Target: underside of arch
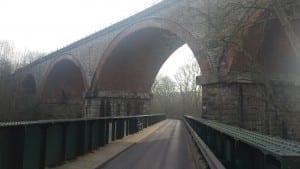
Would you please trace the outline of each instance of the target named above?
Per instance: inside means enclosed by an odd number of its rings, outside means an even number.
[[[83,100],[83,93],[85,89],[84,77],[82,76],[81,69],[71,61],[67,59],[58,62],[54,64],[54,65],[51,69],[46,77],[42,94],[42,98],[44,102],[53,103],[63,103],[81,101]]]
[[[152,22],[149,23],[135,26],[135,25],[121,33],[110,45],[104,54],[97,69],[92,86],[93,91],[122,91],[129,92],[146,93],[150,92],[152,85],[159,70],[163,64],[174,51],[184,44],[187,43],[194,53],[198,61],[202,71],[208,71],[208,62],[201,56],[198,47],[196,50],[196,44],[192,42],[193,37],[181,36],[183,34],[189,34],[182,30],[173,32],[173,31],[157,25]]]
[[[22,82],[22,93],[23,91],[25,95],[30,95],[32,96],[36,95],[36,83],[34,78],[33,75],[27,75]]]
[[[265,73],[269,75],[288,74],[296,75],[299,74],[300,68],[300,64],[299,59],[294,52],[289,40],[286,34],[284,29],[281,24],[278,20],[273,19],[266,24],[268,25],[261,24],[257,24],[249,28],[249,29],[244,37],[244,42],[243,51],[238,47],[234,45],[229,45],[224,54],[220,64],[222,70],[228,72],[232,71],[245,72],[252,72]],[[293,22],[294,29],[300,38],[300,24],[299,20]]]

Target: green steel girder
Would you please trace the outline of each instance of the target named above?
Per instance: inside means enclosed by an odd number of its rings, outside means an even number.
[[[137,132],[137,119],[147,118],[150,121],[156,121],[165,119],[165,115],[161,114],[156,114],[154,115],[124,116],[120,117],[111,117],[80,119],[58,120],[47,120],[23,122],[10,122],[0,123],[0,169],[43,169],[49,166],[54,166],[62,163],[66,160],[72,159],[80,155],[87,153],[107,144],[109,135],[114,134],[114,139],[121,139],[125,134],[125,130],[127,135]],[[109,121],[114,123],[114,129],[113,133],[109,133]]]
[[[185,118],[196,132],[210,148],[220,159],[227,168],[241,169],[245,169],[250,168],[254,166],[258,169],[272,168],[279,169],[300,169],[300,144],[296,142],[279,138],[272,137],[237,127],[232,126],[208,120],[197,118],[190,116],[185,116]],[[223,150],[223,156],[220,156],[220,144],[224,145]],[[221,143],[218,143],[218,139],[222,138],[221,139]],[[255,162],[249,163],[249,161],[254,160],[255,158]]]

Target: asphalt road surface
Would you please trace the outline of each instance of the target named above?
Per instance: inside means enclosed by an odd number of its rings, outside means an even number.
[[[143,140],[139,143],[135,145],[119,155],[114,159],[99,169],[196,169],[191,153],[189,144],[188,135],[183,123],[179,120],[168,120],[166,124]]]

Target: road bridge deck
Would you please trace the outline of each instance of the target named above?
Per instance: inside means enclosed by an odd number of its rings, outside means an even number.
[[[179,120],[165,120],[163,121],[148,127],[138,133],[124,137],[124,138],[113,142],[91,153],[81,156],[62,165],[51,168],[52,169],[94,169],[98,167],[98,169],[139,169],[143,168],[148,169],[183,169],[187,168],[191,169],[195,169],[195,163],[194,163],[191,151],[196,150],[191,147],[189,136],[183,122]]]
[[[114,159],[98,169],[142,169],[140,168],[149,169],[197,169],[193,159],[189,142],[188,135],[184,126],[183,122],[179,120],[167,120],[166,124],[161,127],[150,135],[131,148],[119,155]]]

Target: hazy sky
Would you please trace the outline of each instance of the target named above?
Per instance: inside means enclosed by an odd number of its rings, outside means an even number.
[[[63,47],[90,34],[100,30],[112,24],[144,9],[160,1],[157,0],[76,0],[0,0],[0,39],[12,41],[17,49],[23,50],[26,49],[50,53],[50,52]],[[160,72],[171,76],[176,72],[176,68],[192,59],[192,54],[188,47],[186,46],[175,52],[177,55],[170,58]]]

